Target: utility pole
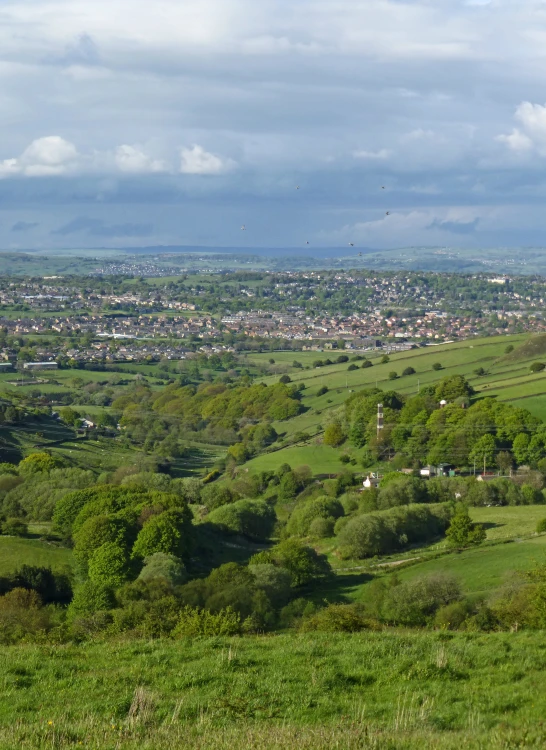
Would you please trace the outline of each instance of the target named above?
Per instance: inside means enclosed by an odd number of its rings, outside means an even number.
[[[380,433],[384,428],[383,409],[383,404],[378,404],[377,421],[377,437],[379,437]]]
[[[420,392],[420,379],[418,379],[418,395]]]

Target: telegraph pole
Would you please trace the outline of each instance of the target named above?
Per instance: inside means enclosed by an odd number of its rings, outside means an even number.
[[[383,408],[383,404],[378,404],[377,421],[377,437],[379,437],[380,433],[384,428]]]

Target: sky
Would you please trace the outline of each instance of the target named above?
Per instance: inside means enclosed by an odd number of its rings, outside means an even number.
[[[386,248],[421,245],[459,247],[546,246],[546,0],[173,0],[3,0],[0,6],[0,249],[107,247],[166,245],[311,248],[339,246]]]

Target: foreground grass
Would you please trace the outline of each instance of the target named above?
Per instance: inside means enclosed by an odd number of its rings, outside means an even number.
[[[476,635],[467,634],[383,632],[352,635],[323,634],[227,639],[83,644],[79,646],[23,646],[4,648],[0,656],[0,683],[4,699],[0,704],[0,748],[183,748],[457,748],[543,747],[546,743],[546,730],[540,725],[546,708],[546,641],[541,633]]]

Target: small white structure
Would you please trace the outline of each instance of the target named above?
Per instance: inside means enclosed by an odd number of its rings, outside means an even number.
[[[364,489],[369,489],[373,487],[377,487],[379,483],[379,481],[376,477],[368,475],[364,481],[363,484]]]
[[[23,365],[24,369],[31,370],[54,370],[58,369],[58,362],[28,362]]]

